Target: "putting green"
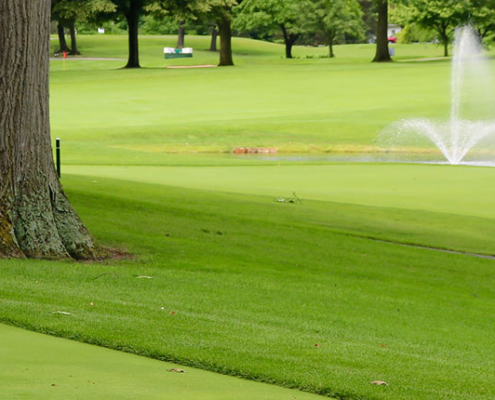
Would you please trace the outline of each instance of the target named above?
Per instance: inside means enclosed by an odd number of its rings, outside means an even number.
[[[247,400],[255,399],[264,400],[317,400],[320,396],[225,376],[192,368],[186,368],[186,373],[169,372],[168,369],[181,368],[176,365],[107,349],[40,334],[0,324],[0,383],[2,399],[70,399],[74,400],[79,399],[141,399],[206,400],[210,399]]]

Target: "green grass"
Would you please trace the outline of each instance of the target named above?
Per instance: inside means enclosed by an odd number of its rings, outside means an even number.
[[[0,380],[2,387],[2,399],[18,399],[85,400],[106,398],[110,400],[137,399],[149,400],[160,399],[189,400],[216,400],[223,399],[250,400],[254,398],[266,400],[282,400],[286,399],[315,400],[317,396],[233,378],[226,378],[209,372],[188,368],[185,373],[175,373],[167,371],[178,366],[170,364],[74,342],[0,325],[0,335],[2,339],[0,350]]]
[[[401,118],[422,116],[438,118],[449,115],[450,99],[450,64],[442,60],[433,62],[398,62],[388,65],[375,65],[369,62],[373,55],[373,45],[339,46],[336,59],[305,59],[306,55],[325,55],[325,48],[296,48],[295,54],[302,58],[291,60],[281,58],[284,46],[235,38],[234,45],[236,67],[183,70],[164,69],[169,64],[216,64],[218,56],[202,50],[208,47],[208,38],[188,38],[188,43],[198,50],[193,59],[163,60],[162,47],[173,44],[174,37],[142,37],[141,41],[142,65],[149,67],[139,71],[118,69],[126,61],[84,61],[72,60],[52,62],[51,91],[53,135],[63,139],[65,162],[73,164],[115,164],[164,165],[167,153],[230,152],[234,147],[247,146],[277,147],[280,152],[377,151],[376,137],[389,124]],[[80,41],[83,54],[89,56],[126,57],[126,37],[104,36],[82,36]],[[434,46],[404,45],[397,47],[398,60],[439,55],[442,50]]]
[[[14,325],[166,361],[345,399],[489,399],[495,391],[493,360],[488,356],[493,346],[494,260],[421,248],[427,247],[494,255],[493,169],[429,165],[332,163],[318,157],[302,161],[280,158],[238,157],[228,154],[236,146],[271,146],[288,153],[363,152],[376,150],[375,137],[396,119],[419,116],[442,117],[449,113],[449,64],[443,61],[418,63],[410,59],[439,56],[441,48],[397,45],[398,62],[387,65],[371,65],[373,45],[338,46],[336,59],[314,58],[327,52],[321,48],[295,48],[296,60],[284,60],[283,46],[240,39],[234,41],[236,68],[166,70],[161,47],[173,44],[174,38],[143,37],[141,42],[143,70],[121,70],[124,61],[53,60],[51,76],[51,112],[53,135],[63,139],[63,183],[76,209],[101,243],[130,250],[137,259],[96,263],[2,260],[0,270],[0,320]],[[125,58],[125,37],[80,37],[84,56]],[[206,52],[208,38],[192,37],[186,42],[195,48],[195,59],[170,63],[215,63],[218,55]],[[294,190],[303,203],[285,204],[273,200],[291,195]],[[377,388],[369,382],[384,379],[390,386]],[[54,311],[71,311],[71,316],[57,315]]]
[[[381,243],[365,238],[376,233],[379,221],[387,215],[407,223],[393,208],[377,208],[310,200],[298,205],[276,203],[271,196],[237,194],[96,178],[66,176],[64,182],[75,205],[91,229],[104,244],[123,245],[140,257],[135,261],[102,265],[44,262],[4,261],[1,270],[2,320],[44,332],[223,373],[344,398],[444,399],[487,398],[495,389],[489,378],[494,366],[485,352],[493,346],[493,261]],[[445,223],[444,240],[452,238],[449,226],[455,216],[431,213],[438,223]],[[398,242],[407,239],[408,228],[397,229],[386,227]],[[420,211],[416,213],[419,229],[432,234]],[[369,385],[376,378],[390,383],[386,388]],[[58,310],[72,312],[70,319],[51,314]],[[493,253],[493,243],[486,241],[484,249]],[[137,279],[144,275],[153,279]]]

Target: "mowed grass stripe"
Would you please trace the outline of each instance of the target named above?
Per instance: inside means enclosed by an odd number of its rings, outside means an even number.
[[[494,261],[389,245],[343,235],[304,221],[302,207],[277,204],[266,198],[107,180],[79,177],[64,180],[73,202],[90,228],[102,242],[125,246],[138,255],[138,259],[113,265],[61,263],[45,261],[4,261],[1,270],[1,319],[37,330],[164,360],[343,398],[446,399],[488,398],[495,388],[490,377],[495,367],[485,351],[493,346]],[[386,380],[390,385],[385,388],[369,385],[375,379]],[[70,319],[52,314],[56,309],[72,312]],[[316,206],[311,214],[319,220]],[[137,279],[145,275],[153,279]]]
[[[171,369],[185,369],[180,366],[98,347],[27,331],[17,328],[0,324],[0,379],[2,399],[59,400],[141,399],[146,400],[250,400],[254,399],[267,400],[318,400],[320,396],[224,376],[188,367],[185,373],[178,373],[167,371]]]

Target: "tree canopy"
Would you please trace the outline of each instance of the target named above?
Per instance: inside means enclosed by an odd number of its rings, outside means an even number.
[[[399,3],[394,11],[395,19],[402,24],[415,23],[423,27],[433,29],[439,36],[440,41],[444,46],[444,57],[449,55],[448,47],[450,43],[452,34],[457,26],[468,23],[472,5],[469,0],[404,0]]]
[[[240,30],[247,30],[261,28],[271,31],[278,30],[282,31],[283,36],[286,49],[285,53],[287,58],[292,58],[292,48],[295,43],[305,31],[307,26],[304,22],[303,13],[305,1],[297,0],[245,0],[241,5],[235,23],[235,27]]]
[[[360,5],[357,0],[305,0],[303,9],[304,11],[304,19],[308,29],[322,33],[329,48],[329,56],[334,57],[333,45],[337,36],[341,35],[350,34],[359,37],[364,37],[364,24],[362,18],[363,14]]]

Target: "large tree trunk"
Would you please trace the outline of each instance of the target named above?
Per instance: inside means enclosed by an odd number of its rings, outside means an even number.
[[[293,58],[292,53],[292,48],[295,43],[300,36],[300,34],[288,33],[288,32],[284,24],[281,24],[280,26],[282,30],[284,38],[286,58],[291,59]]]
[[[128,62],[124,68],[140,68],[139,60],[138,37],[138,27],[139,19],[141,8],[141,0],[130,0],[130,4],[129,9],[125,16],[128,24],[128,35],[129,51]]]
[[[101,251],[76,214],[63,191],[55,170],[50,141],[49,112],[49,90],[48,83],[49,59],[50,0],[0,0],[0,80],[0,257],[66,258],[71,257],[79,259],[99,257]]]
[[[219,29],[220,41],[220,59],[219,66],[233,66],[232,48],[231,43],[232,36],[231,31],[231,21],[227,17],[223,17],[216,21]]]
[[[73,21],[69,21],[68,25],[70,33],[71,41],[71,49],[69,54],[72,55],[80,55],[80,53],[77,46],[76,31],[75,26],[75,22],[72,20]]]
[[[388,0],[377,0],[376,4],[378,16],[377,28],[376,37],[376,53],[373,62],[387,62],[391,61],[388,45]]]
[[[177,48],[181,49],[184,47],[185,39],[185,27],[184,29],[185,20],[184,22],[183,20],[178,23],[178,37]]]
[[[218,32],[216,26],[217,25],[214,25],[212,31],[211,36],[210,51],[217,51],[217,42]]]
[[[59,41],[59,43],[60,49],[55,53],[59,53],[64,51],[68,52],[70,51],[67,45],[67,43],[65,37],[65,32],[64,28],[62,24],[58,23],[57,25],[57,29]]]

